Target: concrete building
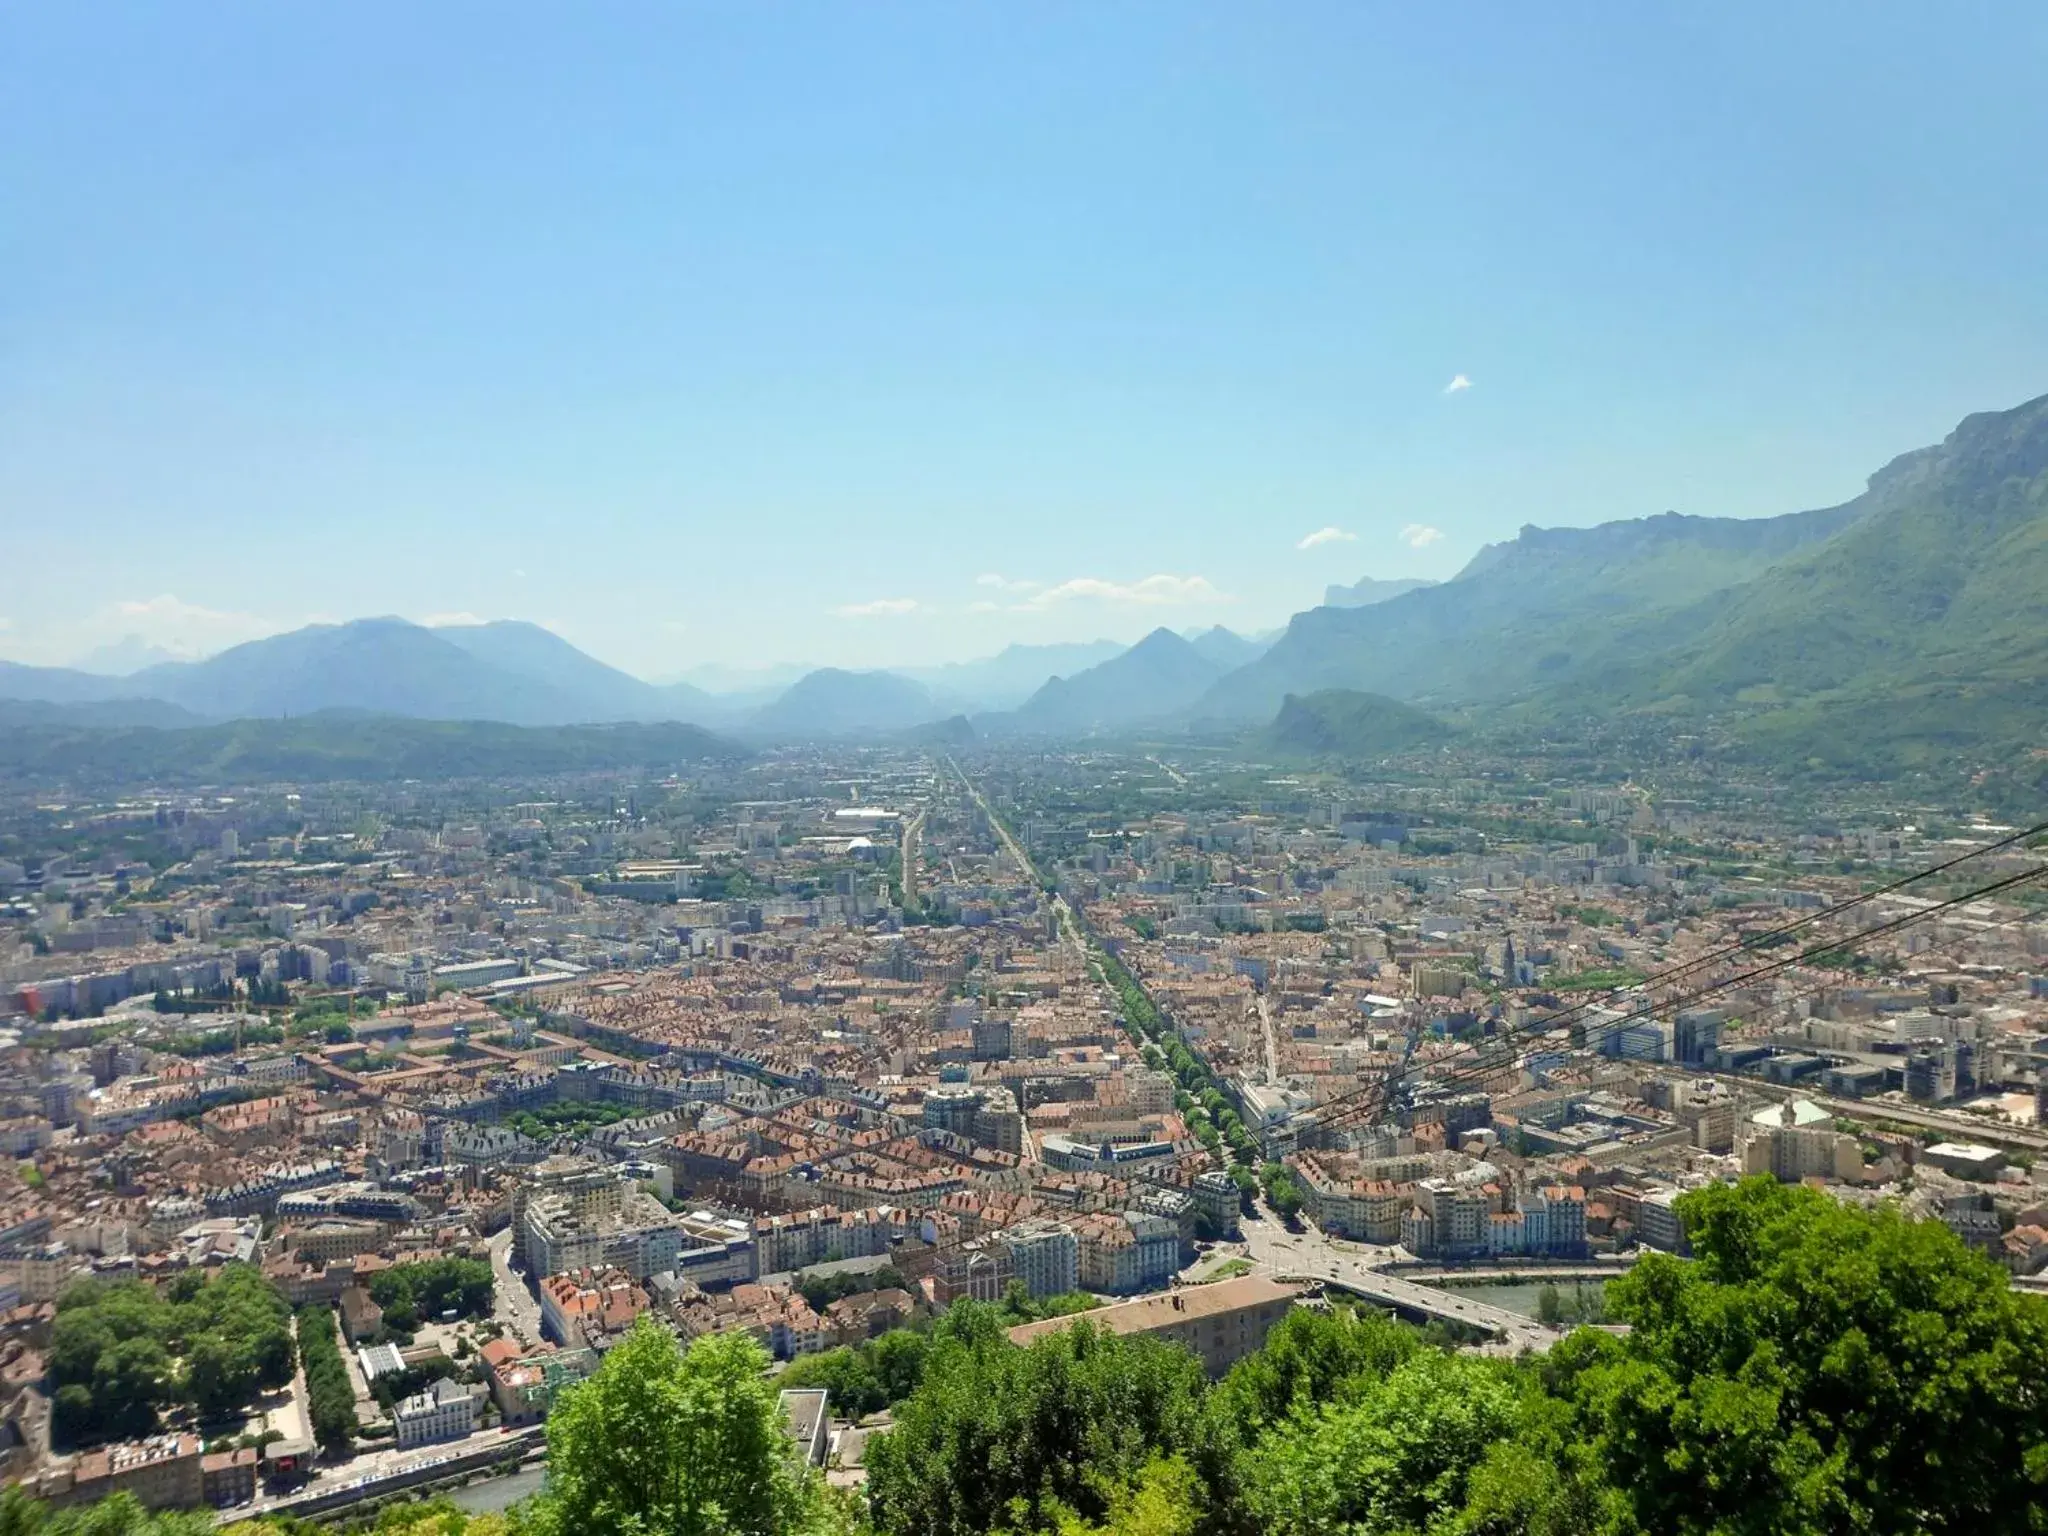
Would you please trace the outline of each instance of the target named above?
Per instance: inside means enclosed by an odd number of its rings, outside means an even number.
[[[70,1470],[65,1484],[47,1496],[66,1503],[91,1502],[119,1493],[130,1494],[147,1509],[193,1509],[204,1501],[202,1442],[190,1433],[160,1436],[103,1447],[82,1453]]]
[[[1922,1160],[1958,1178],[1977,1180],[1994,1179],[2005,1161],[2005,1155],[1999,1149],[1981,1144],[1942,1142],[1927,1148],[1920,1154]]]
[[[423,1391],[400,1402],[393,1412],[397,1446],[402,1449],[466,1437],[474,1431],[478,1401],[469,1388],[443,1377]]]
[[[621,1194],[616,1206],[597,1216],[582,1215],[577,1198],[570,1194],[544,1195],[526,1202],[522,1232],[527,1261],[534,1273],[543,1276],[584,1269],[617,1268],[637,1279],[676,1269],[684,1244],[681,1222],[654,1197],[636,1189]]]
[[[1759,1108],[1745,1123],[1741,1159],[1745,1174],[1769,1174],[1782,1182],[1797,1182],[1809,1178],[1856,1183],[1862,1176],[1861,1146],[1854,1136],[1834,1132],[1832,1116],[1807,1100],[1794,1100]]]
[[[613,1170],[603,1164],[582,1159],[557,1157],[539,1163],[512,1190],[510,1208],[514,1261],[538,1273],[550,1272],[538,1269],[528,1248],[526,1219],[528,1207],[537,1200],[552,1198],[566,1200],[570,1211],[582,1222],[594,1223],[619,1214],[628,1185]]]
[[[1413,1204],[1402,1218],[1402,1244],[1419,1256],[1446,1257],[1473,1255],[1485,1252],[1491,1240],[1492,1200],[1476,1180],[1435,1178],[1421,1180],[1416,1186]]]
[[[1214,1236],[1227,1239],[1237,1237],[1240,1232],[1242,1197],[1235,1182],[1220,1170],[1210,1169],[1196,1176],[1191,1186],[1191,1192],[1197,1209],[1206,1220]]]
[[[254,1447],[242,1447],[237,1449],[204,1455],[201,1462],[203,1496],[206,1503],[217,1508],[232,1507],[252,1500],[256,1492],[260,1452]]]
[[[784,1416],[786,1431],[807,1464],[814,1467],[823,1466],[829,1450],[829,1394],[824,1388],[811,1389],[785,1389],[778,1394],[779,1405]]]
[[[975,1119],[984,1102],[984,1091],[964,1085],[940,1084],[926,1091],[921,1108],[923,1125],[927,1128],[942,1130],[972,1141]]]
[[[1026,1324],[1009,1330],[1010,1340],[1022,1346],[1083,1320],[1119,1335],[1146,1335],[1182,1344],[1198,1355],[1211,1377],[1222,1375],[1229,1367],[1261,1347],[1271,1329],[1297,1301],[1301,1287],[1260,1276],[1249,1276],[1113,1304],[1074,1316]]]
[[[753,1238],[759,1275],[791,1273],[818,1263],[886,1254],[902,1231],[902,1213],[890,1207],[869,1207],[843,1212],[828,1206],[802,1212],[761,1217],[755,1223]]]
[[[435,968],[432,974],[435,987],[448,986],[463,989],[478,987],[519,976],[521,972],[520,962],[511,957],[445,965]]]
[[[1641,1198],[1637,1224],[1637,1236],[1641,1245],[1682,1256],[1689,1254],[1689,1245],[1676,1206],[1680,1191],[1674,1187],[1664,1186],[1645,1192]]]

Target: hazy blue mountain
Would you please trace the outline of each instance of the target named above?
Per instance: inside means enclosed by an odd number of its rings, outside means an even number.
[[[143,670],[127,681],[131,687],[215,719],[279,717],[334,710],[451,720],[495,720],[518,724],[555,724],[602,717],[603,709],[588,707],[570,690],[493,665],[430,630],[398,618],[370,618],[337,625],[318,625],[240,645],[200,662],[165,664]]]
[[[714,663],[700,663],[657,678],[655,686],[688,685],[709,696],[749,699],[757,703],[770,700],[816,667],[808,663],[789,664],[782,663],[753,667]]]
[[[753,735],[786,739],[850,736],[899,731],[934,721],[943,714],[924,684],[887,671],[852,671],[828,668],[814,671],[801,678],[772,703],[748,719],[747,730]]]
[[[121,698],[63,703],[0,697],[0,727],[43,727],[114,728],[145,726],[163,729],[188,727],[203,723],[197,715],[162,700],[146,698]]]
[[[514,621],[430,629],[396,618],[370,618],[337,625],[317,625],[236,646],[202,661],[158,663],[124,678],[0,663],[0,697],[69,703],[139,697],[161,700],[206,719],[270,718],[336,710],[406,717],[548,725],[627,720],[719,721],[732,713],[689,685],[653,686],[596,660],[538,625]]]
[[[1287,757],[1372,758],[1430,745],[1451,736],[1450,729],[1434,717],[1414,707],[1382,695],[1346,690],[1324,690],[1304,696],[1287,695],[1272,723],[1253,739],[1254,746]]]
[[[1193,717],[1245,721],[1270,717],[1285,696],[1340,687],[1403,698],[1472,701],[1497,699],[1564,681],[1594,653],[1622,642],[1665,644],[1669,636],[1644,637],[1635,625],[1650,618],[1680,623],[1701,600],[1759,575],[1782,557],[1835,536],[1862,510],[1852,505],[1767,519],[1715,519],[1670,514],[1579,529],[1525,527],[1515,540],[1485,547],[1452,581],[1415,590],[1363,608],[1320,607],[1295,616],[1284,635],[1261,657],[1221,679],[1193,708]]]
[[[943,750],[967,746],[980,739],[981,734],[966,715],[955,715],[950,717],[913,727],[903,734],[904,739],[913,744]]]
[[[130,685],[126,679],[99,675],[71,668],[41,667],[0,660],[0,698],[55,703],[76,703],[136,696],[147,691]]]
[[[900,669],[904,675],[926,684],[944,700],[956,702],[972,714],[1013,709],[1054,676],[1072,675],[1123,653],[1128,648],[1121,642],[1101,639],[1087,642],[1036,644],[1013,643],[993,656],[970,661],[916,669]]]
[[[1383,602],[1408,592],[1436,585],[1436,582],[1425,579],[1379,579],[1365,577],[1350,585],[1334,584],[1327,586],[1322,605],[1333,607],[1364,607]]]
[[[1198,653],[1226,671],[1248,663],[1264,653],[1277,635],[1259,639],[1242,636],[1218,624],[1206,630],[1184,636]]]
[[[657,687],[599,661],[544,627],[523,621],[507,620],[475,625],[435,627],[431,632],[496,669],[535,681],[576,700],[586,720],[670,719],[708,721],[726,713],[707,693],[685,682]]]
[[[1023,706],[1000,722],[1000,729],[1038,734],[1071,734],[1097,732],[1174,715],[1196,700],[1225,670],[1185,639],[1167,628],[1159,628],[1120,655],[1067,678],[1054,678],[1038,690]]]

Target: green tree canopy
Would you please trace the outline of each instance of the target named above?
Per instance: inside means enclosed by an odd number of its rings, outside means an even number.
[[[1110,1516],[1116,1490],[1129,1486],[1155,1457],[1194,1449],[1203,1437],[1199,1403],[1206,1383],[1196,1357],[1173,1345],[1098,1331],[1084,1320],[1020,1349],[1010,1345],[985,1308],[968,1308],[957,1331],[940,1330],[926,1359],[924,1386],[897,1409],[895,1429],[868,1446],[870,1512],[878,1530],[892,1536],[977,1536],[1001,1528],[1042,1530],[1067,1514],[1089,1522]]]
[[[684,1351],[660,1325],[644,1318],[605,1358],[596,1375],[566,1391],[547,1422],[550,1480],[533,1506],[532,1527],[545,1536],[772,1536],[815,1527],[823,1517],[822,1491],[801,1465],[781,1423],[776,1390],[764,1375],[769,1358],[749,1334],[731,1333],[702,1337]]]
[[[1310,1412],[1305,1406],[1248,1452],[1242,1474],[1244,1502],[1261,1530],[1276,1536],[1321,1536],[1332,1531],[1403,1532],[1423,1530],[1443,1513],[1463,1507],[1468,1479],[1496,1443],[1507,1438],[1517,1425],[1524,1384],[1501,1362],[1424,1349],[1346,1400]]]
[[[1696,1256],[1691,1264],[1653,1253],[1611,1286],[1610,1310],[1633,1329],[1625,1340],[1581,1332],[1556,1350],[1553,1365],[1617,1487],[1625,1490],[1643,1527],[1682,1533],[1734,1531],[1984,1532],[2042,1530],[2048,1504],[2048,1303],[2013,1292],[2000,1268],[1967,1250],[1942,1224],[1847,1208],[1818,1192],[1758,1178],[1688,1194],[1678,1203]]]

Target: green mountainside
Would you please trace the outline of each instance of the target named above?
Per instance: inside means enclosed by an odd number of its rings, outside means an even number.
[[[1286,694],[1329,688],[1359,689],[1400,698],[1463,702],[1504,698],[1563,679],[1631,622],[1678,611],[1760,574],[1792,551],[1826,540],[1854,519],[1853,506],[1758,520],[1699,518],[1674,513],[1582,529],[1525,527],[1514,541],[1484,548],[1455,579],[1363,607],[1320,607],[1295,616],[1284,635],[1259,659],[1219,680],[1191,711],[1193,718],[1244,721],[1270,717]]]
[[[1485,706],[1524,723],[1635,716],[1710,724],[1760,760],[1873,773],[1980,757],[1987,765],[2042,743],[2048,681],[2048,396],[2006,411],[1969,416],[1940,444],[1904,455],[1872,476],[1864,494],[1837,508],[1753,521],[1665,516],[1586,529],[1524,530],[1516,540],[1484,550],[1452,581],[1360,609],[1321,608],[1299,615],[1266,656],[1222,678],[1190,713],[1193,721],[1251,721],[1277,708],[1286,695],[1349,688],[1442,707]]]
[[[2044,675],[2048,655],[2048,396],[2012,411],[1970,416],[1939,446],[1907,455],[1873,477],[1855,521],[1841,536],[1817,548],[1799,552],[1723,595],[1692,639],[1615,672],[1624,698],[1646,702],[1676,694],[1721,701],[1761,687],[1782,696],[1889,689],[1910,681],[2027,681]]]
[[[1360,758],[1381,756],[1434,744],[1452,735],[1448,727],[1422,710],[1380,694],[1332,689],[1301,696],[1288,695],[1271,724],[1251,740],[1254,746],[1283,756]]]

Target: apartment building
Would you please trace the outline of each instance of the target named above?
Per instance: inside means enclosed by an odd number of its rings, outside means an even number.
[[[62,1473],[42,1496],[64,1503],[85,1503],[125,1492],[149,1509],[182,1509],[198,1507],[205,1498],[202,1445],[194,1434],[173,1434],[97,1448],[79,1456],[67,1475]]]
[[[1073,1291],[1078,1285],[1079,1243],[1072,1226],[1044,1219],[1031,1219],[1007,1229],[1002,1235],[1013,1257],[1016,1278],[1020,1279],[1033,1297],[1060,1295]]]

